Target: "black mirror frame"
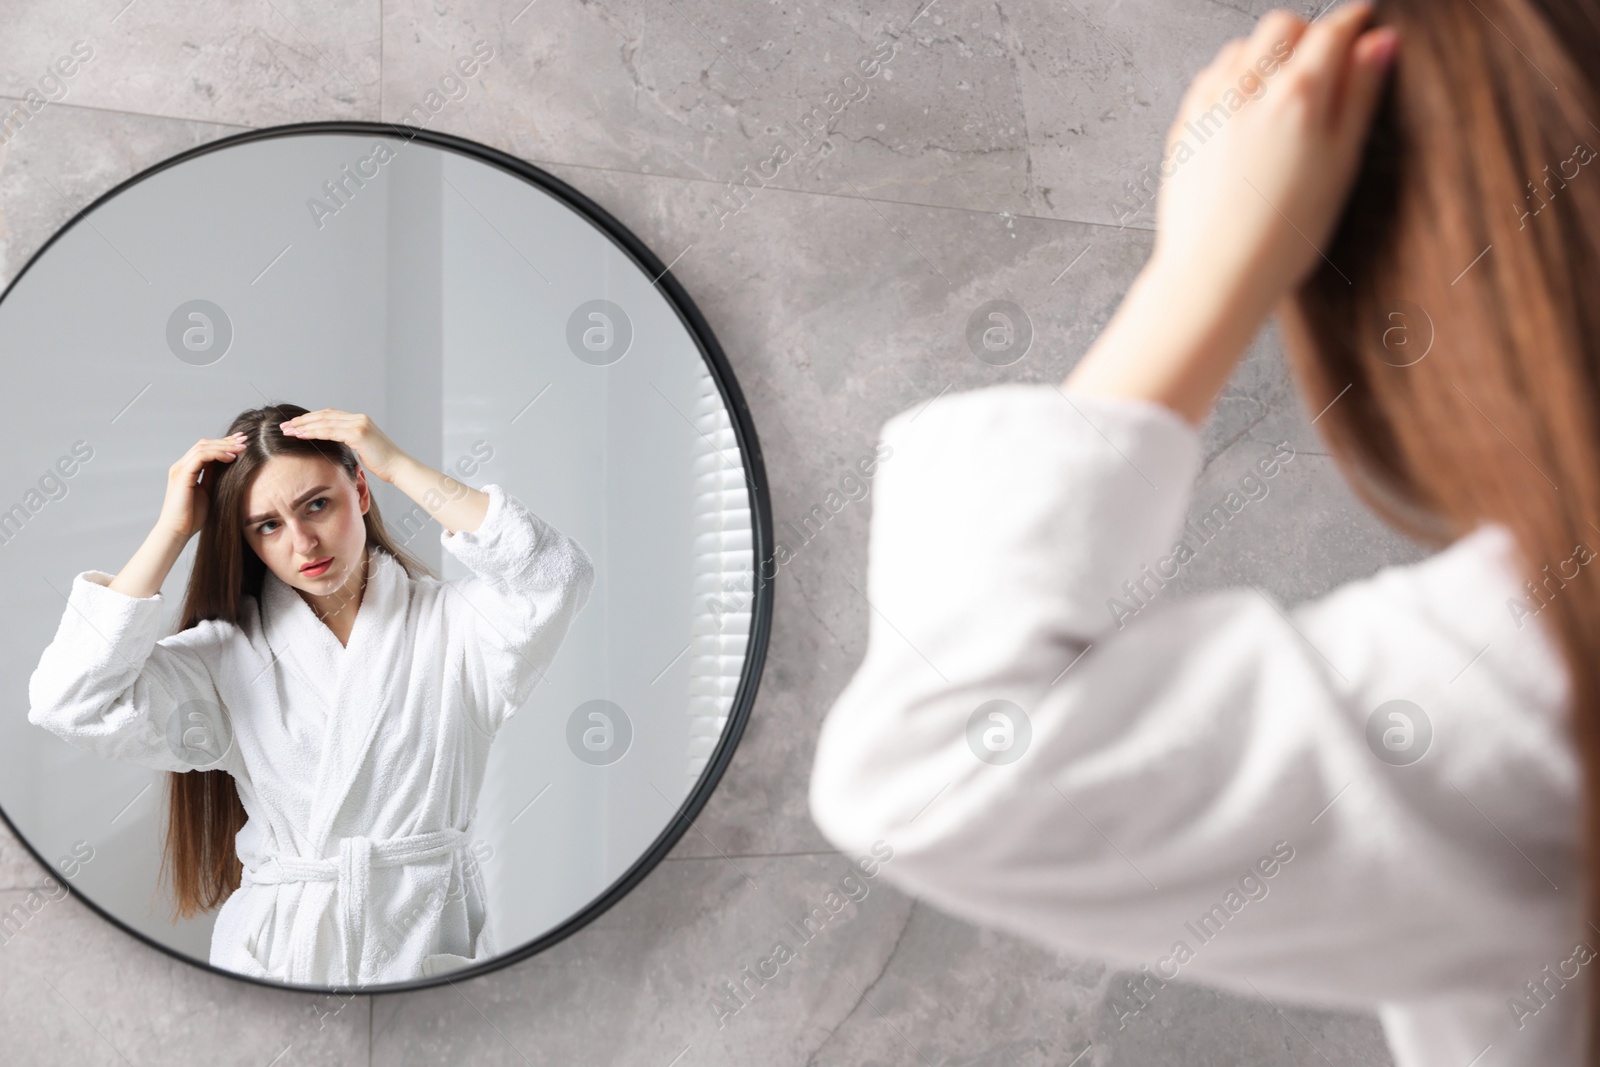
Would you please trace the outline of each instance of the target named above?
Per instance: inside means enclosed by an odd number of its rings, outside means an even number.
[[[745,399],[717,339],[689,295],[666,266],[632,232],[592,200],[544,170],[501,151],[461,137],[405,125],[366,121],[336,120],[277,125],[226,136],[188,150],[146,168],[99,196],[60,227],[28,260],[0,294],[0,304],[59,237],[124,190],[172,166],[232,146],[279,137],[322,134],[372,135],[426,143],[487,163],[524,180],[566,204],[619,247],[655,283],[695,341],[721,393],[742,456],[754,519],[752,618],[744,666],[727,724],[694,789],[650,847],[616,880],[585,907],[545,934],[483,963],[416,981],[357,987],[325,986],[281,983],[220,968],[157,941],[123,923],[58,874],[1,808],[0,819],[35,860],[68,888],[68,893],[116,928],[178,960],[216,974],[276,990],[342,995],[395,993],[426,989],[481,976],[531,957],[576,933],[610,908],[647,876],[680,839],[714,792],[742,736],[759,684],[771,628],[773,574],[766,576],[766,562],[774,557],[771,505],[761,450]]]

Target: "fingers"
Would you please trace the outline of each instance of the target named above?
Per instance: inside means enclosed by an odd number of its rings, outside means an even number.
[[[1249,36],[1225,41],[1211,62],[1196,76],[1187,95],[1185,111],[1191,111],[1202,101],[1211,101],[1227,88],[1235,87],[1248,98],[1254,98],[1290,56],[1307,29],[1309,24],[1291,11],[1279,8],[1262,15]]]
[[[210,459],[227,457],[231,458],[244,448],[246,443],[242,438],[225,438],[223,439],[204,439],[196,444],[191,451],[191,455]]]
[[[1270,11],[1259,19],[1249,38],[1243,58],[1263,78],[1268,77],[1293,54],[1296,47],[1309,27],[1307,22],[1290,11],[1281,8]]]
[[[1317,112],[1329,116],[1337,105],[1342,88],[1343,76],[1352,45],[1372,14],[1371,0],[1355,0],[1341,6],[1309,28],[1302,36],[1300,45],[1290,66],[1308,80],[1308,87]]]
[[[321,428],[321,424],[325,421],[318,418],[320,412],[298,416],[282,423],[279,427],[281,433],[287,436],[303,436],[314,437],[319,435],[316,431]]]
[[[217,461],[232,461],[243,449],[248,444],[243,434],[238,434],[228,438],[216,439],[201,439],[174,465],[174,469],[187,471],[192,479],[206,463]]]
[[[351,418],[347,413],[334,409],[321,409],[316,411],[297,416],[280,424],[280,432],[290,436],[325,436],[317,431],[325,431]]]
[[[1364,133],[1368,127],[1385,83],[1387,74],[1399,43],[1398,34],[1394,29],[1386,27],[1365,32],[1356,41],[1351,51],[1341,96],[1335,103],[1336,113],[1331,119],[1340,135],[1355,136]]]

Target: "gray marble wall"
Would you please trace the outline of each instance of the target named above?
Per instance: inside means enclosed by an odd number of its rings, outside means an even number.
[[[245,128],[326,118],[403,121],[478,40],[495,50],[465,96],[414,122],[482,141],[541,165],[597,200],[670,262],[717,332],[748,398],[764,446],[778,523],[807,513],[872,444],[883,419],[944,389],[1063,378],[1108,318],[1151,245],[1153,218],[1123,191],[1153,164],[1189,76],[1268,8],[1264,0],[902,0],[889,4],[791,0],[308,1],[6,0],[0,38],[0,93],[8,110],[77,39],[92,42],[95,57],[0,150],[0,269],[7,281],[60,224],[110,186],[175,152]],[[769,952],[789,916],[809,908],[848,868],[809,822],[804,791],[818,722],[861,658],[869,608],[860,598],[870,501],[849,504],[781,573],[768,663],[747,733],[715,797],[672,854],[622,903],[555,949],[490,976],[413,994],[355,998],[334,1014],[328,1001],[211,976],[133,941],[70,899],[50,905],[0,950],[0,1062],[26,1064],[309,1064],[942,1065],[1389,1064],[1374,1016],[1310,1011],[1175,982],[1120,1031],[1111,1001],[1126,973],[963,924],[878,883],[737,1014],[717,1022],[712,987]],[[1275,442],[1288,439],[1303,458],[1179,580],[1191,592],[1249,580],[1292,603],[1420,552],[1382,527],[1348,492],[1300,408],[1271,329],[1252,347],[1205,430],[1207,462],[1195,500],[1213,500]],[[1007,368],[979,362],[963,339],[969,314],[996,296],[1020,303],[1037,331],[1031,352]],[[0,908],[24,896],[45,874],[13,840],[0,841]],[[780,140],[794,153],[739,210],[727,187],[771,157]],[[878,77],[839,88],[859,59],[893,45]],[[819,106],[831,117],[803,146],[793,124]],[[833,114],[829,93],[857,94]]]

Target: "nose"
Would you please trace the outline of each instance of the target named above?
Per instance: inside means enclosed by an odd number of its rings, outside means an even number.
[[[292,543],[295,553],[305,561],[316,558],[316,551],[318,543],[309,526],[298,519],[291,519],[288,524],[292,537]]]

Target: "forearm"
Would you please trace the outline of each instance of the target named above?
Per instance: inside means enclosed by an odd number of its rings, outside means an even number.
[[[117,574],[109,585],[110,589],[137,598],[149,598],[158,592],[185,545],[188,538],[178,536],[158,527],[152,530],[130,560]]]
[[[399,460],[389,481],[425,510],[450,533],[476,531],[488,511],[489,497],[485,492],[469,487],[449,476],[406,455]]]
[[[1196,426],[1202,425],[1243,353],[1258,332],[1268,310],[1255,290],[1218,285],[1152,259],[1142,270],[1109,323],[1063,383],[1063,387],[1093,393],[1147,399],[1170,407]]]

